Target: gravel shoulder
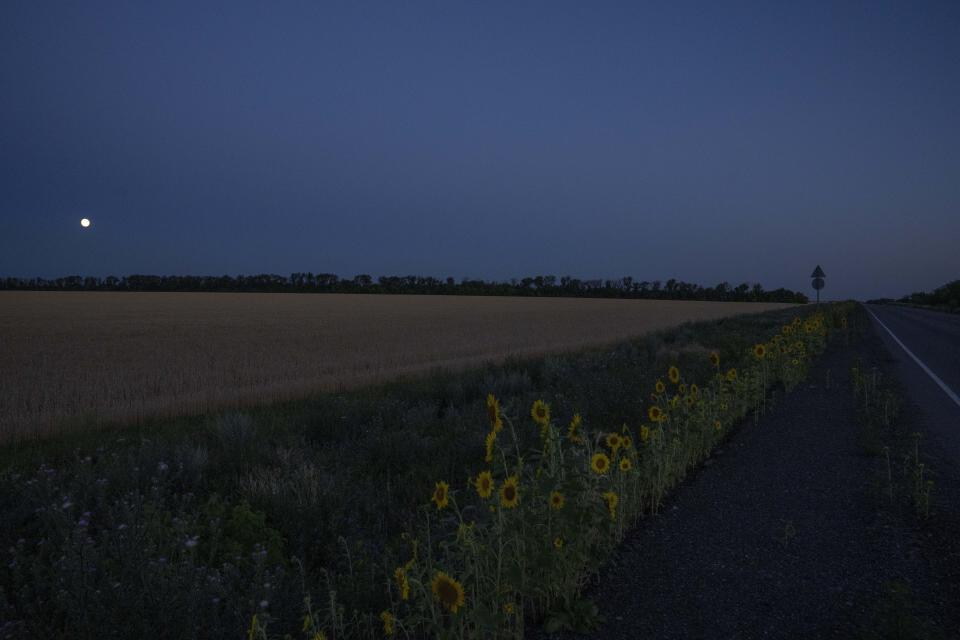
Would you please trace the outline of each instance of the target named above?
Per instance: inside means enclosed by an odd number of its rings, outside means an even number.
[[[863,339],[848,347],[836,341],[821,358],[807,382],[776,403],[757,423],[745,421],[722,448],[669,497],[660,515],[642,521],[607,564],[587,596],[598,603],[606,621],[593,638],[801,638],[960,637],[960,615],[949,605],[960,581],[960,565],[955,564],[958,535],[947,504],[925,524],[885,507],[881,483],[886,463],[866,454],[858,440],[850,371],[854,359],[889,367],[890,355],[869,327]],[[920,407],[905,408],[912,421],[921,415]],[[546,637],[539,631],[531,631],[531,637]],[[904,635],[889,636],[899,627]]]

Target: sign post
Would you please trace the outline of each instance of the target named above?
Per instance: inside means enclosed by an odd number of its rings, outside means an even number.
[[[817,265],[814,271],[811,275],[813,288],[817,291],[817,305],[819,305],[820,290],[824,288],[825,284],[825,278],[826,276],[821,267]]]

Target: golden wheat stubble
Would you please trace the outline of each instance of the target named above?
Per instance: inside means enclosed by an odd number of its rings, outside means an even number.
[[[298,397],[317,391],[348,388],[440,367],[455,370],[513,355],[543,354],[611,342],[682,323],[792,306],[787,304],[549,298],[335,294],[48,292],[0,292],[0,440],[101,422],[134,422],[146,417],[182,415]]]

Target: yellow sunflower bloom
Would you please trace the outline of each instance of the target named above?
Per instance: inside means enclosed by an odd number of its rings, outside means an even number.
[[[655,423],[660,422],[663,416],[663,411],[658,405],[654,405],[648,408],[648,417],[650,421]]]
[[[720,360],[719,353],[714,351],[709,354],[709,359],[711,364],[714,368],[718,368],[720,364]]]
[[[719,432],[722,428],[722,424],[719,420],[715,420],[714,422],[714,426],[715,430]]]
[[[619,463],[619,467],[622,472],[628,472],[632,467],[632,463],[629,458],[623,457]]]
[[[599,452],[593,455],[591,459],[591,467],[594,472],[601,475],[607,473],[610,467],[610,459],[605,453]]]
[[[727,371],[726,376],[727,381],[732,382],[737,381],[737,370],[734,368],[732,368]]]
[[[431,583],[431,589],[434,597],[440,604],[444,608],[451,613],[455,613],[465,604],[465,595],[463,587],[458,581],[442,571],[438,571],[433,579]]]
[[[435,488],[431,500],[436,504],[438,511],[444,508],[448,505],[449,499],[449,484],[443,481],[440,481],[435,484]]]
[[[612,519],[616,519],[616,511],[619,499],[617,493],[610,491],[602,493],[602,496],[606,504],[608,510]]]
[[[631,435],[623,435],[622,438],[622,445],[625,450],[630,450],[633,446],[633,441]]]
[[[765,358],[766,352],[766,345],[762,344],[756,344],[753,349],[753,353],[756,359],[761,360]]]
[[[549,502],[551,509],[558,510],[562,509],[565,503],[565,497],[561,492],[557,491],[552,491],[549,497]]]
[[[513,614],[515,609],[513,603],[505,603],[502,608],[504,613],[509,616]]]
[[[621,436],[614,432],[608,434],[605,439],[605,442],[608,448],[610,448],[614,456],[621,447],[623,443]]]
[[[568,431],[567,436],[570,441],[578,444],[583,443],[583,439],[579,433],[579,429],[582,423],[582,419],[579,413],[576,413],[568,427]]]
[[[488,499],[492,494],[494,487],[494,481],[491,472],[486,470],[478,474],[474,484],[479,497],[483,499]]]
[[[675,384],[675,385],[679,383],[680,377],[680,373],[679,369],[675,366],[671,366],[668,371],[668,377],[671,383]]]
[[[497,433],[501,430],[503,426],[499,402],[493,394],[488,394],[486,401],[486,405],[488,414],[488,418],[490,422],[492,430]]]
[[[657,394],[662,394],[664,393],[666,389],[665,385],[662,381],[658,379],[655,384],[655,390]]]
[[[687,387],[685,383],[682,383],[678,385],[678,393],[682,395],[687,393]]]
[[[394,577],[399,593],[401,600],[405,601],[409,599],[410,587],[409,581],[407,577],[406,572],[403,567],[397,567],[394,573]]]
[[[380,618],[383,623],[383,631],[385,636],[392,636],[395,632],[395,618],[390,611],[386,610],[380,613]]]
[[[500,503],[503,508],[514,508],[518,506],[520,498],[519,494],[518,485],[519,481],[517,475],[513,475],[504,480],[499,492]]]
[[[494,446],[496,439],[497,435],[496,431],[490,431],[487,435],[485,439],[485,460],[488,464],[493,461],[493,456]]]
[[[563,538],[559,536],[555,538],[553,543],[555,548],[559,550],[560,549],[564,546],[564,542]]]
[[[549,423],[550,419],[550,408],[548,404],[539,399],[533,403],[531,410],[531,415],[534,421],[542,427],[546,427]]]
[[[645,444],[647,443],[650,437],[650,428],[646,425],[642,425],[640,428],[640,435],[641,441]]]

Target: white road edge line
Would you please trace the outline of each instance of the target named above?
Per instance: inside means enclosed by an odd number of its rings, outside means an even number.
[[[904,344],[870,309],[865,307],[871,315],[890,335],[897,343],[940,387],[959,407],[960,405],[960,398],[934,373],[914,354],[907,348]]]

